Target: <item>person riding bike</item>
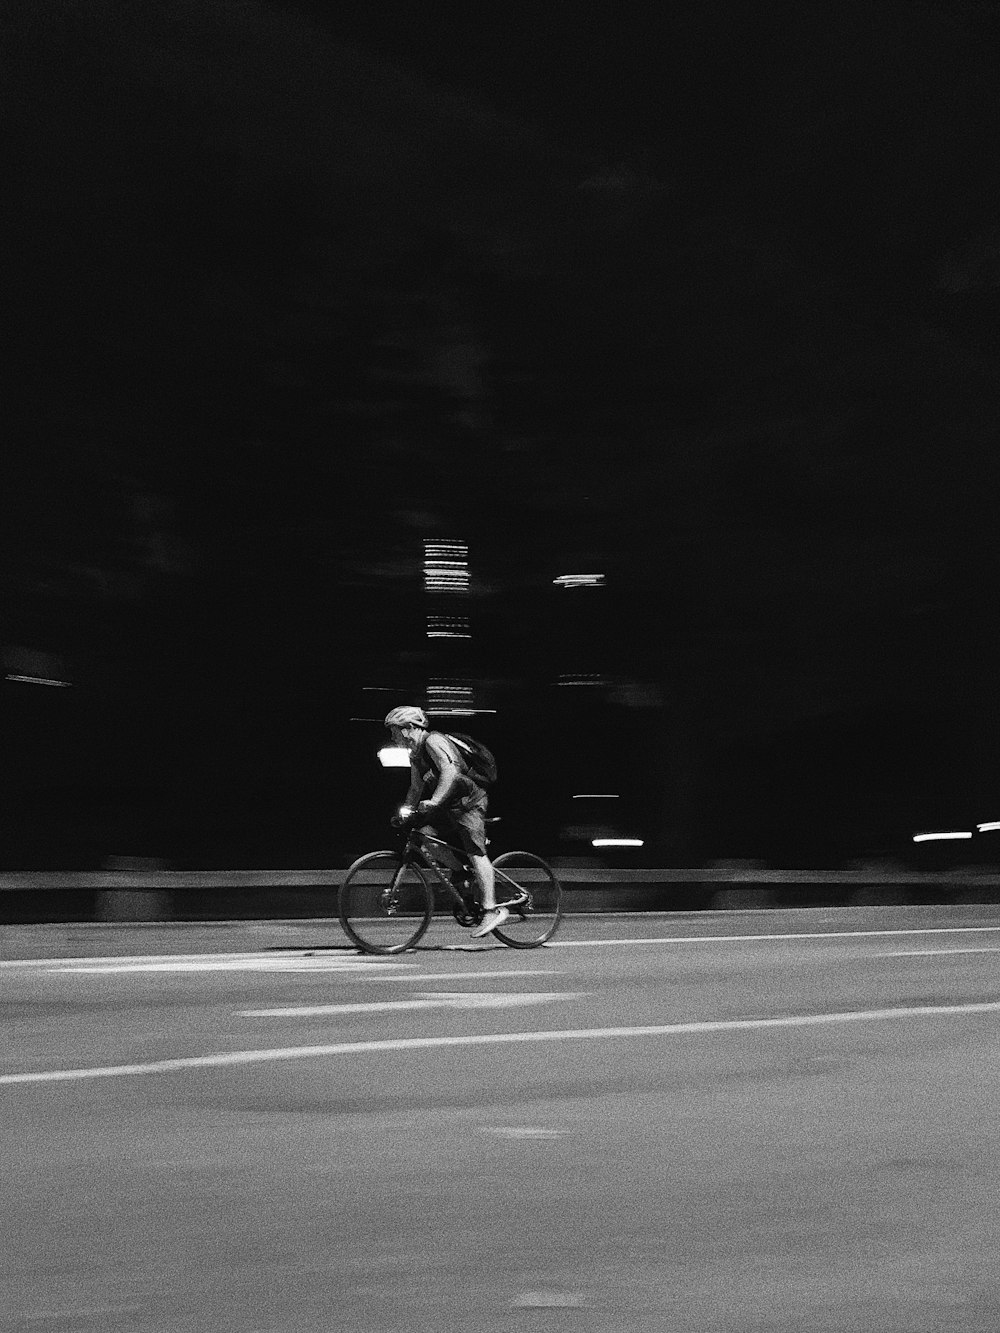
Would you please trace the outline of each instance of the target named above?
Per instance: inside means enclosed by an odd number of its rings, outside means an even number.
[[[485,818],[488,802],[487,791],[469,776],[467,764],[457,746],[444,734],[430,730],[426,714],[418,707],[402,706],[390,710],[384,724],[391,731],[393,743],[406,749],[410,758],[410,784],[400,815],[405,819],[417,816],[428,817],[418,831],[446,839],[457,836],[472,868],[485,914],[483,920],[473,933],[477,937],[486,936],[510,916],[508,908],[496,904],[494,869],[486,851]]]

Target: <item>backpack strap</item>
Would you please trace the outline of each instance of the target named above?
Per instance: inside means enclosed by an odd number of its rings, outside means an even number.
[[[468,747],[462,747],[454,737],[446,733],[440,732],[433,732],[432,734],[443,738],[448,741],[457,753],[456,757],[463,774],[468,772],[468,764],[465,757]],[[440,773],[438,766],[431,755],[424,748],[428,763],[435,772]]]
[[[458,738],[448,733],[439,733],[447,739],[458,752],[458,755],[463,767],[463,774],[468,777],[469,767],[468,758],[473,752],[470,746],[469,746]]]

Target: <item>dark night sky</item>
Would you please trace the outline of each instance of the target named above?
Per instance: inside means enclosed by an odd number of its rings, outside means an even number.
[[[566,793],[595,768],[623,787],[658,859],[758,855],[802,861],[898,851],[912,826],[997,817],[995,677],[1000,644],[988,601],[1000,567],[995,536],[1000,265],[995,206],[1000,117],[993,63],[1000,7],[978,1],[749,5],[713,0],[648,15],[605,4],[441,14],[423,7],[172,0],[142,13],[112,3],[16,2],[5,10],[5,232],[16,261],[8,285],[11,444],[2,460],[4,644],[49,652],[76,679],[72,702],[2,687],[9,741],[4,782],[14,859],[84,859],[124,851],[227,862],[267,854],[327,860],[354,845],[325,831],[334,807],[361,843],[377,834],[387,793],[369,758],[376,733],[345,720],[365,707],[365,683],[417,695],[431,676],[470,676],[500,708],[491,736],[512,774],[503,804],[554,847]],[[467,653],[427,653],[418,575],[421,537],[473,528],[476,635]],[[553,603],[552,577],[587,564],[608,570],[608,589],[585,603]],[[606,675],[609,689],[569,699],[551,681],[584,670]]]

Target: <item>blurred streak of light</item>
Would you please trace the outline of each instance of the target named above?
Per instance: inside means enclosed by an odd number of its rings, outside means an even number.
[[[571,799],[620,799],[619,794],[605,793],[584,793],[574,795]]]
[[[602,676],[595,674],[587,674],[578,676],[566,674],[560,676],[557,682],[558,686],[599,686],[606,683]]]
[[[7,674],[5,679],[14,682],[28,683],[55,687],[66,688],[71,687],[71,682],[54,679],[18,674]]]
[[[497,710],[488,708],[467,708],[463,707],[445,708],[440,708],[428,707],[425,711],[428,716],[470,716],[480,714],[495,714]]]
[[[612,846],[629,847],[641,847],[645,844],[643,839],[621,838],[596,838],[592,840],[592,846],[597,847],[608,847]]]
[[[1000,821],[990,821],[992,822],[981,823],[977,825],[977,829],[981,832],[996,831],[1000,830]]]
[[[440,681],[432,681],[428,686],[428,696],[434,696],[438,702],[451,701],[471,705],[473,700],[473,690],[471,685],[460,684],[456,682]]]
[[[383,768],[404,767],[409,767],[410,763],[409,753],[404,747],[382,747],[378,752],[378,758]]]
[[[553,584],[566,588],[575,587],[605,586],[605,576],[601,574],[571,574],[557,577],[553,580]]]
[[[971,839],[972,835],[971,831],[941,831],[914,835],[912,841],[919,842],[934,840],[952,840]]]

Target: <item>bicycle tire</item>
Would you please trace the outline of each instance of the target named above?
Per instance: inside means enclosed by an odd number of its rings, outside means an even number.
[[[498,901],[502,903],[510,891],[510,881],[529,894],[529,902],[526,907],[512,909],[507,921],[491,933],[505,944],[516,949],[527,949],[540,947],[552,938],[558,928],[562,914],[562,887],[554,871],[543,859],[530,852],[512,851],[500,854],[493,862],[495,872],[502,872],[496,886]],[[519,880],[518,871],[528,872]]]
[[[384,956],[398,954],[414,947],[427,930],[433,915],[433,890],[421,869],[394,851],[382,850],[359,857],[346,871],[338,896],[338,911],[340,923],[346,935],[362,952]]]

